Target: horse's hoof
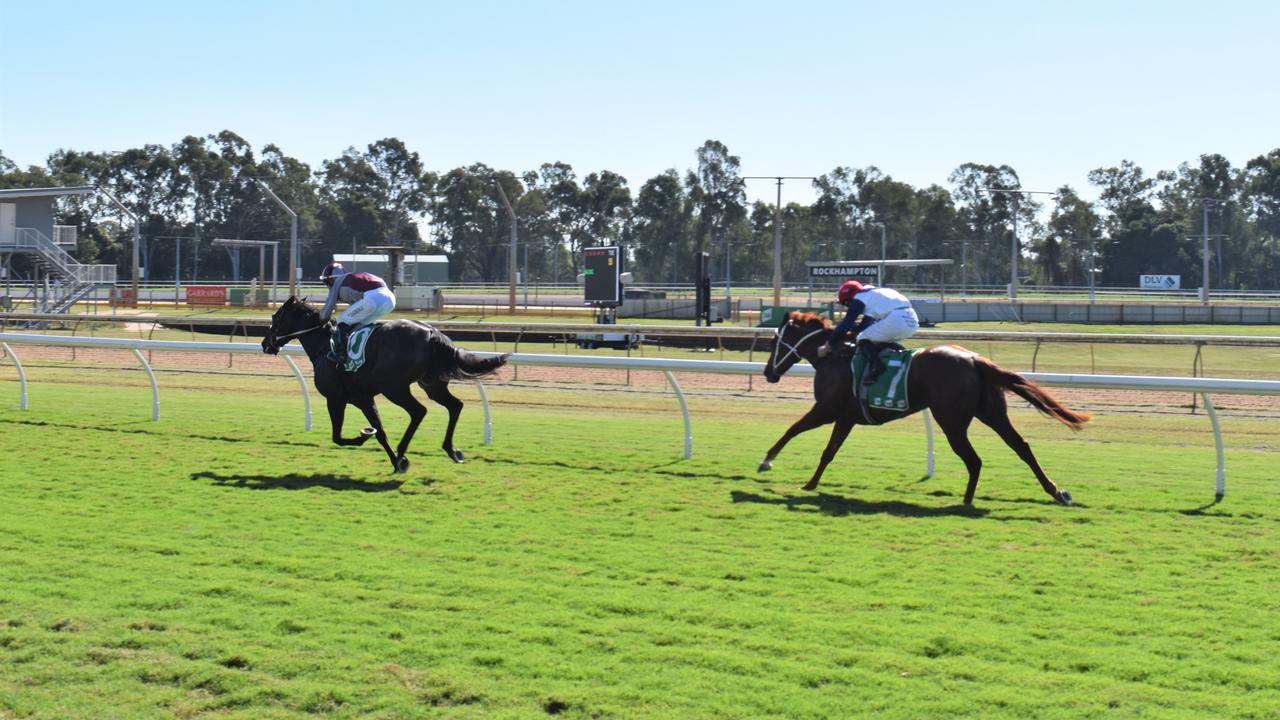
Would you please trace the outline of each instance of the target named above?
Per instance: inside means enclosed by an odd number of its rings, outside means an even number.
[[[1058,495],[1058,499],[1063,505],[1070,506],[1073,504],[1073,500],[1072,496],[1070,492],[1064,489],[1060,490]]]
[[[453,462],[457,464],[461,464],[465,462],[465,459],[462,451],[456,448],[451,451],[447,451],[448,455]]]
[[[369,437],[376,434],[376,429],[372,427],[366,427],[361,430],[361,436]]]
[[[812,491],[817,488],[817,483],[811,483],[807,483],[800,488],[801,490],[806,491]]]
[[[764,472],[768,471],[772,469],[772,462],[766,459],[760,463],[757,469],[758,472]]]
[[[397,473],[405,473],[409,470],[410,462],[406,457],[402,457],[397,460],[395,471]]]

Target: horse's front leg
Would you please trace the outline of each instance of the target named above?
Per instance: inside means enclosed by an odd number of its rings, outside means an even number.
[[[364,444],[373,434],[373,429],[367,428],[359,436],[349,439],[343,438],[341,434],[344,421],[346,404],[344,400],[332,398],[327,398],[327,404],[332,426],[332,439],[335,444],[342,446],[358,446]]]
[[[402,472],[407,468],[407,464],[403,470],[400,462],[390,445],[388,437],[382,425],[378,411],[372,397],[367,397],[351,403],[362,411],[374,431],[373,435],[386,452],[395,472]]]
[[[759,473],[772,469],[772,462],[790,440],[799,434],[815,428],[832,421],[831,412],[818,404],[812,408],[789,428],[783,435],[769,450],[758,468]]]
[[[809,482],[802,486],[803,490],[810,491],[816,488],[826,468],[838,451],[854,426],[853,419],[841,418],[835,422],[828,444],[823,453],[818,466]]]

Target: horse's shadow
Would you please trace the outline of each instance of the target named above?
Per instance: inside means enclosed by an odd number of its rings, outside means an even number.
[[[730,493],[732,503],[751,503],[782,506],[791,511],[805,511],[811,508],[817,512],[835,517],[858,515],[886,514],[895,516],[919,518],[949,516],[980,518],[988,515],[989,510],[963,505],[936,507],[924,506],[902,501],[881,501],[871,502],[824,493],[800,496],[784,495],[769,497],[752,493],[735,490]]]
[[[316,487],[321,487],[336,491],[355,491],[371,493],[395,491],[401,488],[403,481],[391,480],[380,482],[364,482],[345,477],[337,477],[326,474],[301,475],[294,473],[275,476],[265,475],[221,475],[208,471],[191,474],[191,480],[210,480],[214,485],[238,487],[254,490],[301,490]]]

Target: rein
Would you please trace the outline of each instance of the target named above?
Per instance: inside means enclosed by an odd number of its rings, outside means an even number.
[[[793,345],[785,341],[783,337],[783,327],[779,327],[775,332],[776,338],[772,363],[775,370],[780,364],[788,359],[794,354],[798,360],[802,358],[798,350],[799,346],[803,345],[808,339],[816,334],[826,331],[825,327],[814,330],[805,335]],[[779,359],[778,352],[784,345],[787,349],[787,353]]]
[[[275,340],[280,343],[292,339],[296,338],[327,326],[323,323],[316,326],[298,331],[293,332],[283,335],[276,335]]]

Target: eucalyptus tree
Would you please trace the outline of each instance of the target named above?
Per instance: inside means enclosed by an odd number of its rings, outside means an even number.
[[[632,213],[636,279],[651,283],[679,283],[692,276],[693,265],[690,254],[692,205],[676,171],[670,169],[644,182],[636,199]]]
[[[1019,190],[1021,186],[1017,173],[1011,167],[965,163],[952,172],[948,178],[957,207],[959,230],[969,237],[970,262],[982,284],[992,284],[1008,275],[1010,256],[1009,252],[1015,207],[1018,213],[1018,222],[1029,228],[1033,225],[1039,206],[1030,196],[1017,197],[1013,194],[990,192],[989,188]]]
[[[1089,252],[1095,252],[1102,241],[1102,220],[1091,203],[1082,199],[1072,187],[1064,185],[1058,189],[1047,227],[1047,231],[1039,246],[1033,268],[1039,282],[1050,285],[1088,285]],[[1094,271],[1098,270],[1095,258]]]
[[[425,169],[418,153],[410,151],[398,138],[386,138],[370,144],[361,152],[350,146],[336,159],[324,161],[319,172],[320,182],[322,236],[331,240],[335,249],[346,249],[354,245],[400,245],[416,250],[423,242],[417,225],[431,203],[431,194],[436,176]]]
[[[1088,175],[1090,183],[1099,188],[1099,203],[1106,211],[1104,218],[1106,241],[1100,248],[1100,283],[1107,285],[1134,287],[1140,274],[1162,272],[1169,268],[1176,272],[1186,261],[1175,262],[1178,250],[1178,230],[1162,220],[1152,201],[1158,178],[1147,177],[1141,167],[1125,159],[1117,166],[1092,170]]]
[[[1174,171],[1160,172],[1157,177],[1162,182],[1156,193],[1160,205],[1159,209],[1162,221],[1178,226],[1178,254],[1185,259],[1183,272],[1194,274],[1203,264],[1203,240],[1197,240],[1193,236],[1203,236],[1207,218],[1211,249],[1211,265],[1216,268],[1215,286],[1238,287],[1251,267],[1246,255],[1251,239],[1251,229],[1246,226],[1244,210],[1239,203],[1240,187],[1239,174],[1226,158],[1217,154],[1201,155],[1197,164],[1183,163]]]
[[[1280,289],[1280,147],[1264,155],[1260,155],[1248,161],[1241,176],[1241,205],[1247,221],[1254,230],[1252,244],[1249,253],[1251,271],[1247,278],[1248,288]]]
[[[455,168],[437,176],[430,198],[429,206],[436,242],[447,251],[450,258],[450,273],[453,280],[498,282],[506,276],[508,244],[507,225],[494,183],[495,172],[482,162],[466,167]],[[511,194],[518,194],[508,175],[503,188],[511,187]]]
[[[731,255],[734,243],[741,243],[750,236],[750,229],[746,223],[747,213],[744,183],[740,171],[740,159],[730,153],[724,144],[715,140],[708,140],[696,151],[697,169],[686,174],[685,185],[693,210],[693,230],[694,250],[712,253],[713,258],[722,258],[726,249]],[[721,259],[721,276],[727,274]]]
[[[962,236],[956,207],[950,192],[935,183],[926,188],[915,191],[914,210],[915,245],[912,255],[918,258],[953,259],[955,264],[935,270],[917,267],[914,274],[918,283],[922,277],[958,280],[962,248]]]

